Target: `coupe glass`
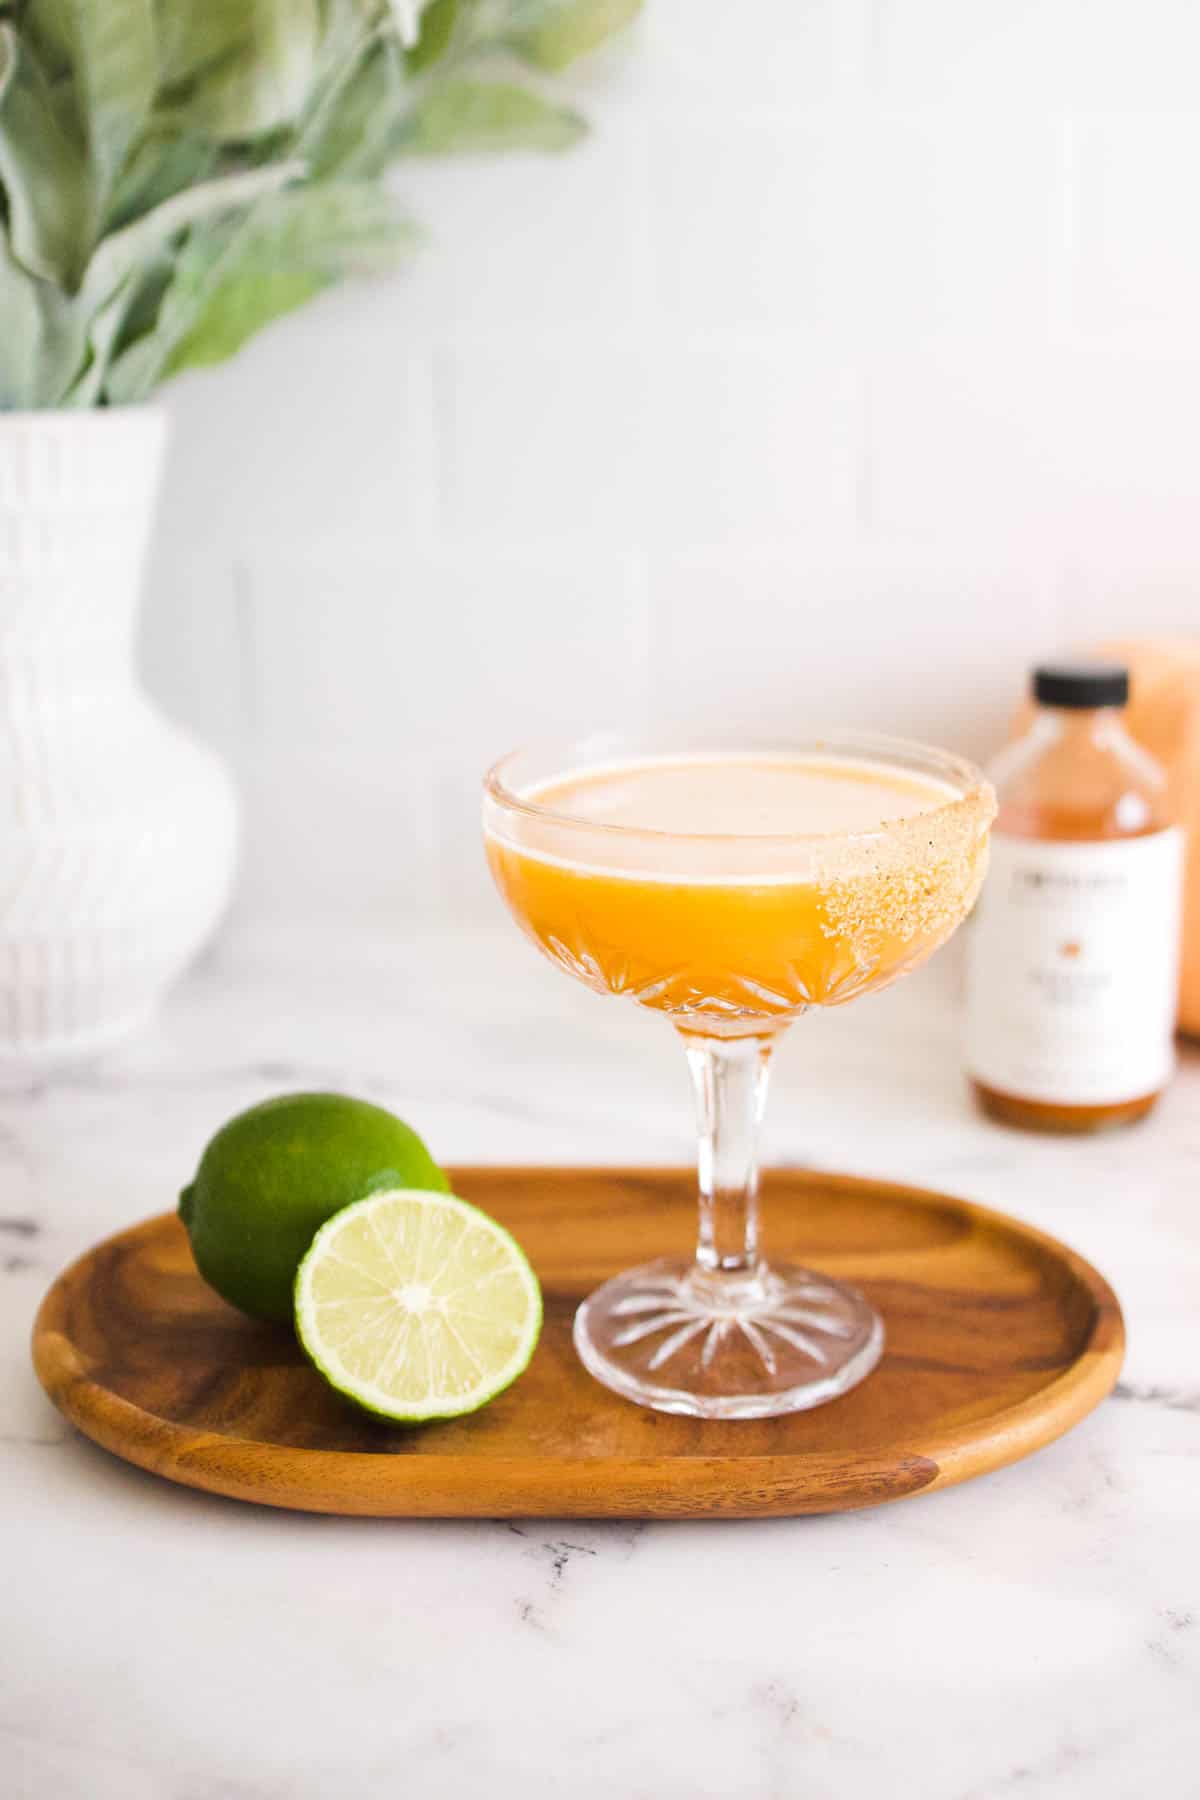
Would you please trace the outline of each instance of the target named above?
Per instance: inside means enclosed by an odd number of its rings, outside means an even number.
[[[519,925],[547,957],[598,993],[623,996],[669,1019],[680,1033],[693,1082],[699,1127],[699,1234],[694,1256],[658,1260],[604,1282],[578,1309],[574,1331],[578,1354],[595,1378],[631,1400],[663,1411],[707,1417],[752,1418],[802,1410],[834,1398],[864,1379],[881,1355],[885,1333],[878,1313],[856,1289],[816,1271],[765,1260],[759,1244],[757,1142],[772,1049],[787,1026],[810,1006],[836,1004],[882,987],[929,957],[966,917],[981,884],[995,799],[977,769],[956,757],[909,742],[865,734],[808,740],[601,739],[516,752],[496,764],[485,779],[483,818],[486,851],[494,880]],[[927,809],[874,828],[821,834],[663,831],[576,815],[552,798],[555,787],[593,774],[694,759],[734,759],[751,767],[808,761],[851,780],[907,781],[922,789]]]

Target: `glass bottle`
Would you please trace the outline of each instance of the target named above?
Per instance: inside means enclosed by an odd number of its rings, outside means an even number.
[[[968,937],[967,1064],[975,1095],[985,1115],[1011,1125],[1056,1132],[1091,1132],[1140,1120],[1153,1108],[1173,1069],[1183,837],[1170,820],[1164,771],[1131,739],[1122,720],[1130,686],[1126,669],[1101,663],[1039,666],[1032,677],[1036,711],[1028,733],[1005,750],[990,769],[1000,808],[992,833],[991,868]]]

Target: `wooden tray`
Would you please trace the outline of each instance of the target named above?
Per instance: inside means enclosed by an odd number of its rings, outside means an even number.
[[[577,1363],[569,1333],[576,1302],[610,1273],[689,1243],[695,1224],[691,1171],[469,1168],[456,1172],[456,1189],[507,1223],[527,1249],[545,1287],[546,1325],[531,1367],[516,1386],[477,1416],[410,1429],[383,1427],[345,1406],[309,1367],[286,1331],[255,1324],[224,1304],[197,1276],[184,1231],[173,1214],[151,1219],[100,1244],[58,1278],[41,1307],[32,1337],[35,1368],[52,1401],[83,1433],[120,1457],[180,1483],[271,1506],[367,1516],[738,1516],[815,1513],[870,1506],[961,1481],[1017,1460],[1069,1430],[1109,1392],[1119,1375],[1125,1334],[1118,1302],[1103,1277],[1061,1243],[1001,1215],[947,1196],[848,1177],[786,1172],[766,1177],[767,1246],[858,1282],[885,1316],[888,1346],[878,1370],[845,1398],[805,1413],[761,1421],[707,1422],[652,1413],[612,1396]]]

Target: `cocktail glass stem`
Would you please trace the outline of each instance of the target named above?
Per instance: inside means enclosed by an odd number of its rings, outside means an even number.
[[[773,1036],[724,1039],[682,1031],[683,1040],[694,1089],[698,1134],[699,1226],[692,1286],[711,1302],[735,1304],[761,1289],[763,1271],[759,1248],[758,1173],[758,1137],[766,1099]]]
[[[695,1092],[698,1132],[699,1231],[694,1257],[665,1257],[614,1277],[587,1298],[576,1313],[575,1344],[586,1366],[616,1392],[663,1410],[708,1417],[759,1418],[816,1405],[855,1385],[877,1361],[884,1341],[881,1320],[862,1294],[825,1274],[781,1260],[766,1263],[758,1238],[758,1136],[766,1097],[770,1060],[779,1029],[729,1038],[680,1029]]]

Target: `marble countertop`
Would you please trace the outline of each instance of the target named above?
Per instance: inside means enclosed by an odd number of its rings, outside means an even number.
[[[9,1086],[0,1096],[0,1546],[0,1790],[12,1800],[326,1800],[527,1794],[540,1776],[573,1800],[851,1800],[885,1794],[920,1800],[1102,1800],[1200,1794],[1200,1057],[1192,1053],[1155,1118],[1129,1134],[1079,1143],[1014,1134],[974,1118],[960,1080],[952,955],[888,994],[801,1023],[779,1055],[766,1159],[873,1173],[943,1188],[1012,1211],[1068,1239],[1111,1276],[1126,1309],[1131,1348],[1118,1394],[1066,1439],[1022,1464],[961,1487],[878,1511],[818,1519],[660,1524],[373,1522],[278,1514],[174,1488],[108,1457],[67,1430],[33,1381],[26,1345],[35,1306],[54,1272],[99,1235],[171,1204],[209,1133],[240,1106],[287,1088],[336,1085],[407,1114],[444,1161],[689,1161],[689,1098],[678,1048],[661,1024],[573,987],[505,929],[456,936],[399,926],[389,933],[308,928],[230,935],[176,996],[155,1032],[96,1068]]]

